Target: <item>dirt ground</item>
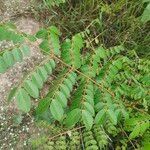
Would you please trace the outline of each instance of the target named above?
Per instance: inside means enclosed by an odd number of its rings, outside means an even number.
[[[16,64],[4,74],[0,74],[0,136],[0,149],[11,150],[16,149],[20,150],[24,149],[28,149],[27,142],[27,141],[31,135],[31,134],[38,133],[33,121],[33,118],[29,115],[24,116],[21,125],[17,126],[14,126],[12,122],[18,116],[14,116],[18,113],[17,112],[16,106],[14,101],[9,104],[8,104],[7,100],[7,96],[9,92],[14,86],[15,85],[21,81],[25,73],[27,73],[44,58],[44,57],[38,48],[32,45],[29,45],[31,51],[30,56],[29,56],[25,58],[24,59],[22,63],[18,63]],[[40,25],[40,23],[31,18],[18,15],[21,14],[27,10],[30,4],[30,0],[6,0],[4,1],[0,0],[0,22],[5,22],[6,20],[10,20],[14,22],[16,25],[19,31],[31,34],[35,34],[39,29]],[[0,50],[6,47],[12,46],[10,45],[12,44],[5,41],[0,43]]]

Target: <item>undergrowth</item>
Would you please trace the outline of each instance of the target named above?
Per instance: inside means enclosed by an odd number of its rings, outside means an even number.
[[[150,145],[149,142],[149,123],[150,117],[149,112],[150,100],[150,72],[149,49],[149,38],[148,33],[149,17],[147,17],[147,10],[150,4],[148,0],[143,2],[139,1],[132,1],[120,0],[119,2],[101,1],[84,1],[80,2],[70,1],[59,5],[55,13],[47,1],[42,0],[44,6],[41,11],[50,13],[46,17],[46,21],[52,12],[53,14],[51,20],[57,26],[49,26],[49,21],[46,27],[41,29],[33,36],[18,32],[11,24],[4,24],[0,26],[0,40],[12,41],[15,44],[11,48],[3,50],[0,54],[0,73],[4,73],[10,68],[14,66],[16,62],[22,62],[24,57],[30,55],[30,49],[26,43],[34,44],[35,41],[39,39],[41,40],[39,47],[45,56],[45,59],[36,66],[32,71],[25,75],[21,82],[14,86],[8,95],[9,102],[15,98],[16,103],[21,114],[32,112],[36,121],[43,120],[49,123],[42,125],[46,128],[52,125],[54,128],[54,133],[47,133],[38,139],[31,140],[30,143],[35,149],[66,149],[90,149],[94,150],[99,149],[148,149]],[[49,91],[46,96],[41,97],[40,92],[44,86],[44,84],[52,74],[56,77],[49,85]],[[38,106],[31,105],[34,99],[38,99]]]
[[[148,23],[149,17],[149,6],[148,1],[136,0],[128,1],[130,0],[111,1],[107,0],[108,1],[98,0],[86,0],[78,1],[70,0],[65,3],[59,5],[59,7],[51,9],[46,7],[45,8],[45,4],[41,3],[40,7],[34,6],[33,12],[33,16],[45,23],[43,24],[47,26],[55,24],[57,26],[61,29],[63,39],[67,37],[71,38],[75,34],[86,30],[90,33],[87,36],[87,41],[95,45],[102,43],[107,47],[118,45],[123,43],[130,49],[135,49],[141,58],[146,54],[146,56],[150,56],[149,49],[149,21]],[[144,48],[144,53],[143,51]]]

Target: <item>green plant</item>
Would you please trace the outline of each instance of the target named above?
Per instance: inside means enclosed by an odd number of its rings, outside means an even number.
[[[141,17],[141,21],[144,23],[148,22],[149,20],[150,22],[150,15],[149,17],[150,9],[150,1],[148,0],[143,0],[143,3],[147,3],[146,2],[148,3]]]
[[[46,119],[51,122],[58,123],[64,126],[71,128],[75,126],[79,123],[83,124],[86,128],[87,132],[82,135],[86,146],[89,147],[89,143],[85,138],[89,133],[92,141],[93,138],[100,139],[96,134],[97,129],[94,125],[94,136],[91,130],[94,124],[99,126],[105,126],[107,123],[106,130],[110,135],[117,136],[122,131],[126,133],[125,136],[134,147],[134,141],[132,142],[131,140],[142,136],[149,128],[149,121],[150,117],[148,111],[150,94],[149,96],[149,89],[150,85],[148,81],[150,80],[149,60],[145,59],[139,58],[134,50],[127,51],[123,44],[108,48],[103,45],[96,47],[85,47],[84,33],[79,33],[73,36],[71,40],[67,38],[61,45],[59,40],[60,32],[54,25],[46,29],[41,29],[35,36],[43,40],[39,46],[45,55],[45,59],[18,84],[10,93],[8,97],[9,101],[15,96],[18,108],[22,113],[26,113],[30,111],[32,107],[31,104],[31,99],[39,99],[38,107],[34,109],[38,119]],[[39,92],[48,78],[49,75],[52,75],[52,71],[58,69],[55,80],[50,85],[48,94],[44,98],[40,98]],[[107,136],[101,131],[103,142],[98,142],[99,146],[103,148],[107,143]],[[62,142],[65,141],[63,135],[57,144],[58,147],[60,143],[66,145]],[[96,139],[93,144],[95,149],[98,149]],[[8,54],[8,60],[11,56],[12,59],[19,58]],[[8,29],[4,29],[1,34],[8,32]],[[129,118],[135,118],[135,122],[131,122]],[[128,138],[126,131],[131,132]],[[125,125],[129,122],[131,123],[129,127]],[[116,131],[115,126],[121,128]],[[142,114],[139,121],[139,112]],[[22,37],[28,39],[27,35]],[[51,117],[44,116],[48,114]],[[16,34],[20,37],[22,35]],[[0,66],[1,69],[4,66]],[[131,127],[135,126],[135,128],[131,128]],[[6,38],[5,36],[2,40]],[[6,64],[7,62],[5,58]]]
[[[43,4],[47,7],[50,8],[53,6],[59,6],[60,4],[65,3],[66,0],[42,0]]]
[[[85,129],[79,128],[74,128],[70,130],[62,129],[60,128],[62,127],[50,125],[44,122],[40,122],[40,126],[38,127],[44,127],[44,129],[48,130],[49,133],[44,134],[44,137],[42,133],[38,138],[31,138],[29,141],[30,144],[32,148],[37,149],[49,149],[54,150],[52,149],[60,150],[60,149],[64,150],[69,149],[69,150],[78,149],[84,149],[88,150],[90,149],[94,150],[101,149],[106,149],[108,146],[108,138],[105,132],[102,128],[98,126],[94,126],[91,131]],[[49,128],[51,129],[49,132]]]

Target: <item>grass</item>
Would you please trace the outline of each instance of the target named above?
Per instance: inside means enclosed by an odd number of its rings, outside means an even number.
[[[34,8],[33,16],[35,17],[44,24],[44,26],[54,25],[58,26],[61,30],[62,34],[62,40],[68,37],[72,37],[76,33],[85,31],[91,32],[87,36],[88,41],[92,42],[93,45],[98,45],[95,43],[103,43],[107,47],[114,46],[118,44],[125,44],[126,48],[138,50],[139,57],[144,57],[142,56],[146,54],[148,56],[150,55],[149,48],[149,28],[148,30],[149,23],[141,24],[140,17],[145,7],[141,0],[123,0],[115,1],[117,0],[112,1],[106,0],[108,1],[98,0],[84,0],[80,1],[70,0],[63,4],[58,7],[51,8],[47,7],[40,2],[39,3],[41,4]]]

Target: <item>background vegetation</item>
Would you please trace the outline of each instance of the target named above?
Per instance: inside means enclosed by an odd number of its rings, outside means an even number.
[[[44,55],[44,60],[37,65],[30,73],[26,74],[22,81],[10,91],[8,98],[10,102],[15,96],[19,112],[19,118],[26,113],[30,113],[30,115],[34,116],[39,128],[43,129],[43,133],[37,138],[29,139],[28,148],[37,149],[88,149],[94,150],[99,149],[114,149],[118,150],[131,149],[150,149],[150,134],[149,123],[150,117],[149,113],[150,99],[150,38],[150,30],[149,26],[150,16],[150,0],[121,0],[117,1],[89,0],[68,0],[70,1],[60,0],[56,1],[52,0],[40,0],[42,1],[33,0],[29,8],[24,14],[34,18],[43,25],[36,34],[32,36],[24,33],[16,32],[16,30],[11,24],[5,23],[0,26],[0,40],[14,41],[15,45],[10,49],[3,50],[0,55],[0,72],[4,73],[16,63],[24,60],[22,59],[30,54],[30,49],[25,41],[27,40],[31,45],[40,38],[41,41],[39,46]],[[49,85],[49,92],[45,95],[41,97],[40,92],[49,76],[53,77]],[[32,104],[32,99],[38,99],[38,104]],[[19,119],[18,124],[23,119]]]

